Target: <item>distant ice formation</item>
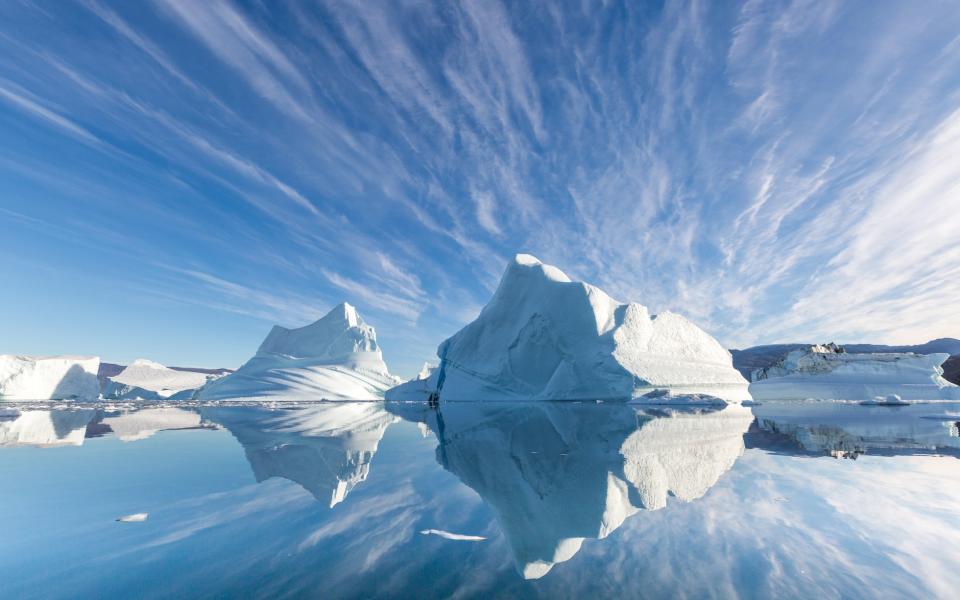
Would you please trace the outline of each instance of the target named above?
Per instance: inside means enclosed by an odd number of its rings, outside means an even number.
[[[146,400],[167,399],[189,399],[195,391],[216,377],[201,372],[175,370],[158,363],[145,359],[137,359],[117,375],[108,378],[103,388],[102,394],[105,399],[142,399]]]
[[[97,380],[97,373],[100,361],[99,357],[75,356],[27,356],[6,354],[0,356],[0,400],[62,400],[66,399],[87,400],[95,400],[99,395],[99,384]]]
[[[432,396],[439,400],[529,400],[627,399],[665,388],[682,393],[703,393],[735,401],[749,399],[746,380],[733,368],[731,355],[716,340],[685,318],[667,311],[652,316],[642,304],[622,304],[592,285],[571,281],[561,270],[521,253],[508,266],[494,295],[475,320],[439,346],[440,365],[425,379],[417,379],[388,391],[387,400],[425,400]]]
[[[353,306],[343,302],[316,322],[296,330],[275,325],[254,356],[234,373],[209,383],[198,392],[196,398],[203,400],[218,400],[260,398],[291,400],[365,400],[382,398],[384,391],[401,381],[390,375],[377,342],[374,329],[363,321]]]
[[[399,420],[376,403],[334,403],[314,405],[308,408],[282,411],[250,407],[219,407],[201,409],[204,418],[223,426],[240,442],[258,482],[274,477],[280,477],[297,483],[320,501],[332,507],[344,500],[349,492],[367,477],[371,461],[388,426]]]
[[[744,450],[743,436],[753,419],[750,409],[732,404],[721,408],[645,408],[624,404],[542,403],[445,403],[432,410],[424,404],[390,403],[386,408],[410,420],[425,422],[438,436],[437,462],[478,493],[490,506],[511,549],[518,571],[528,580],[544,576],[555,564],[573,558],[586,538],[604,538],[639,510],[663,509],[671,496],[684,503],[701,497],[730,469]]]
[[[750,393],[757,401],[807,399],[870,400],[876,397],[884,398],[895,395],[904,400],[960,399],[960,387],[943,379],[942,363],[948,358],[947,354],[880,353],[866,354],[848,353],[841,347],[830,343],[791,351],[771,366],[753,371]]]

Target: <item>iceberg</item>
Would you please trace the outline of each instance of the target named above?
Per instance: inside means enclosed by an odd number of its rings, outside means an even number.
[[[563,272],[528,255],[517,255],[508,266],[493,297],[475,320],[438,346],[439,366],[425,379],[412,380],[387,392],[386,399],[401,401],[436,399],[442,401],[579,400],[628,399],[665,389],[681,394],[704,393],[731,401],[749,400],[748,383],[733,367],[731,354],[707,333],[680,315],[665,311],[652,316],[644,305],[618,302],[593,285],[571,281]]]
[[[83,444],[88,426],[96,415],[96,411],[91,409],[80,410],[25,410],[12,419],[0,419],[0,447],[31,446],[40,447],[79,446]]]
[[[941,365],[950,356],[946,354],[882,353],[849,353],[836,344],[824,344],[790,351],[773,365],[753,371],[749,391],[756,401],[814,399],[858,400],[865,401],[878,397],[885,398],[895,396],[900,400],[925,400],[960,399],[960,388],[944,379]]]
[[[202,409],[203,417],[224,427],[242,444],[257,483],[277,476],[295,482],[331,508],[343,501],[351,490],[366,479],[372,459],[387,428],[399,419],[375,403],[347,403],[318,404],[304,409],[281,411],[255,407],[219,407]]]
[[[253,357],[234,373],[210,382],[198,391],[196,398],[202,400],[217,400],[263,398],[278,400],[366,400],[382,398],[385,391],[401,381],[389,373],[377,341],[374,328],[366,324],[353,306],[343,302],[315,323],[296,329],[274,326]]]
[[[0,356],[0,400],[96,400],[99,395],[99,385],[97,375],[100,362],[99,357],[76,356],[27,356],[6,354]]]
[[[540,403],[443,403],[433,410],[423,403],[389,403],[386,408],[408,420],[425,422],[438,438],[437,462],[478,493],[491,508],[512,552],[517,569],[527,580],[545,576],[555,564],[572,559],[587,538],[605,538],[639,510],[657,510],[666,507],[670,497],[685,503],[701,498],[733,465],[744,450],[743,436],[754,419],[749,409],[735,404],[717,408],[650,408],[620,404]]]
[[[204,386],[208,381],[217,378],[215,376],[193,371],[174,370],[163,365],[146,359],[137,359],[118,374],[107,379],[104,385],[102,394],[105,399],[138,399],[147,400],[170,399],[190,399],[194,391]]]

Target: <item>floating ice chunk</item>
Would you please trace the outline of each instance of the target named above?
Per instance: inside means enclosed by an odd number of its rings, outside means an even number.
[[[266,397],[285,400],[369,400],[382,398],[385,390],[401,381],[388,373],[373,327],[366,324],[353,306],[343,302],[318,321],[296,330],[275,326],[252,358],[236,372],[209,383],[196,394],[200,400],[222,400]]]
[[[99,385],[97,375],[100,361],[99,357],[75,356],[42,356],[0,355],[0,400],[61,400],[65,399],[88,400],[96,400],[99,394]]]
[[[119,517],[115,520],[118,522],[130,523],[137,522],[143,522],[147,520],[149,513],[134,513],[136,514],[127,515]]]
[[[419,532],[424,535],[435,535],[449,540],[468,541],[483,541],[487,539],[486,537],[453,533],[442,530],[434,529],[426,529]]]
[[[705,393],[735,401],[749,399],[746,380],[733,368],[731,354],[709,335],[682,316],[667,312],[652,316],[642,304],[622,304],[592,285],[571,281],[563,272],[528,255],[518,255],[507,267],[497,290],[476,319],[439,346],[440,365],[427,376],[398,386],[387,393],[387,400],[495,401],[524,400],[627,400],[664,387],[680,393]]]
[[[880,353],[868,354],[845,353],[841,348],[814,347],[791,351],[775,364],[753,372],[750,392],[756,400],[796,400],[810,398],[848,400],[861,400],[880,397],[881,403],[892,405],[906,400],[960,399],[960,387],[943,379],[942,363],[948,358],[947,354]],[[890,401],[889,397],[896,397],[896,401]],[[871,404],[879,402],[866,400]]]

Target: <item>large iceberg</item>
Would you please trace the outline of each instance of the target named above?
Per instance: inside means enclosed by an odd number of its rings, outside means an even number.
[[[390,403],[386,408],[408,420],[425,422],[438,438],[437,461],[475,491],[489,504],[511,549],[517,569],[528,580],[542,577],[556,564],[573,558],[587,538],[605,538],[639,510],[658,510],[667,506],[669,497],[685,503],[701,497],[732,467],[744,450],[743,436],[754,418],[748,408],[736,405],[704,409],[651,408],[620,404],[542,403],[445,403],[432,410],[425,404]]]
[[[274,477],[281,477],[297,483],[319,500],[333,507],[344,500],[349,492],[368,476],[371,461],[388,426],[397,421],[397,417],[387,412],[377,403],[344,403],[317,404],[308,408],[282,411],[251,407],[220,407],[203,409],[203,417],[227,428],[243,447],[248,461],[258,482]]]
[[[880,353],[865,354],[845,352],[843,348],[833,344],[824,344],[791,351],[771,366],[753,371],[750,393],[757,401],[807,399],[867,400],[895,395],[906,400],[960,399],[960,388],[944,379],[941,365],[950,356],[946,354]]]
[[[366,400],[382,398],[384,391],[397,384],[399,379],[390,375],[377,342],[374,328],[366,324],[353,306],[343,302],[315,323],[296,329],[274,326],[254,356],[234,373],[209,383],[196,394],[202,400],[242,399],[267,397],[273,400]]]
[[[571,281],[561,270],[521,253],[508,266],[495,293],[476,319],[439,346],[440,365],[425,379],[416,379],[387,392],[388,400],[527,400],[628,399],[664,389],[677,393],[704,393],[735,401],[749,398],[747,381],[733,368],[731,354],[713,338],[684,317],[666,311],[653,316],[640,304],[618,302],[593,285]]]
[[[166,399],[189,399],[195,391],[217,376],[193,371],[174,370],[158,363],[145,359],[137,359],[118,374],[107,379],[103,387],[102,396],[107,399],[143,399],[147,400]]]
[[[95,400],[99,395],[99,385],[97,374],[100,362],[99,357],[74,356],[27,356],[6,354],[0,356],[0,400],[60,400],[64,399]]]

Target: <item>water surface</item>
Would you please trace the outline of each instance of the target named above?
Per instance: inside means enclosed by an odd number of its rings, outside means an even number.
[[[581,597],[585,595],[645,597],[953,597],[960,586],[960,404],[924,404],[896,408],[827,403],[770,403],[750,408],[688,409],[607,404],[443,404],[321,403],[303,406],[86,407],[67,410],[7,407],[0,414],[0,509],[5,525],[0,550],[0,597],[32,598],[237,596],[242,597]],[[146,512],[147,520],[125,524],[116,518]]]

